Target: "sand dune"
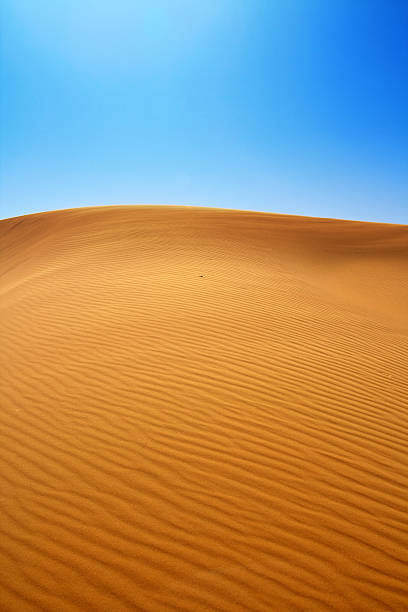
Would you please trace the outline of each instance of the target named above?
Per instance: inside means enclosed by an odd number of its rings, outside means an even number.
[[[0,610],[127,611],[408,610],[408,227],[200,208],[138,206],[90,208],[33,215],[1,221],[1,282],[0,543]]]

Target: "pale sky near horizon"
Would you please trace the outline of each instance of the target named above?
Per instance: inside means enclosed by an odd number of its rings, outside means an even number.
[[[408,224],[408,1],[402,0],[52,0],[3,0],[1,11],[1,117],[0,218],[47,210],[110,204],[182,204]]]

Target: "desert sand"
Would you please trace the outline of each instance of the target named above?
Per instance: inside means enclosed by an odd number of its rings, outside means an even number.
[[[354,222],[205,208],[127,206],[76,209],[31,215],[1,221],[0,602],[1,611],[163,611],[408,610],[408,226]]]

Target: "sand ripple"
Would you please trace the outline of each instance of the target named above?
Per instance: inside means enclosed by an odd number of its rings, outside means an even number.
[[[0,610],[41,610],[142,611],[408,610],[408,227],[183,207],[108,207],[38,214],[0,222],[1,250],[1,285],[0,538]]]

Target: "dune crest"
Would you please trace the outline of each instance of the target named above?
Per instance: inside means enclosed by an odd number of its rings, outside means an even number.
[[[203,208],[126,206],[79,209],[32,215],[0,221],[1,275],[0,548],[0,610],[145,611],[408,610],[408,227]]]

